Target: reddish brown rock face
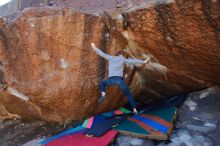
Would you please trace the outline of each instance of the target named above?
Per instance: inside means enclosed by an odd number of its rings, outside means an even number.
[[[217,84],[218,84],[220,80],[219,76],[220,72],[219,68],[220,66],[220,53],[219,49],[220,43],[220,28],[219,2],[209,1],[197,1],[193,3],[189,1],[184,2],[176,1],[176,3],[166,5],[162,5],[152,8],[135,11],[126,14],[126,19],[128,22],[127,32],[130,42],[141,48],[139,50],[152,56],[152,62],[160,64],[167,68],[165,72],[160,72],[160,77],[155,77],[154,70],[150,76],[150,72],[141,72],[142,78],[145,80],[143,84],[145,86],[141,92],[145,95],[150,94],[162,96],[166,95],[175,94],[179,92],[194,90]],[[155,65],[155,67],[160,67]]]
[[[140,100],[147,103],[162,97],[169,96],[179,93],[203,88],[220,83],[219,82],[220,53],[219,49],[220,43],[219,28],[219,2],[204,1],[189,1],[180,3],[178,2],[150,7],[152,4],[146,2],[142,9],[135,7],[123,13],[122,15],[118,12],[110,12],[104,15],[100,13],[99,16],[88,14],[79,13],[67,8],[46,7],[25,9],[21,14],[15,17],[6,19],[0,18],[0,60],[3,64],[1,71],[1,85],[7,84],[9,88],[5,91],[1,91],[0,112],[1,116],[9,117],[38,118],[48,121],[64,122],[70,120],[78,120],[99,112],[113,109],[122,105],[125,103],[125,99],[119,90],[114,87],[107,89],[107,100],[99,106],[98,99],[100,95],[98,91],[98,85],[107,74],[106,62],[95,53],[90,46],[90,42],[95,42],[100,49],[111,54],[118,50],[123,49],[129,57],[143,59],[150,57],[150,63],[143,67],[139,67],[135,69],[128,68],[125,73],[129,75],[126,79],[130,86],[134,95]],[[30,98],[28,102],[15,97]]]
[[[3,30],[5,35],[2,38],[2,42],[6,46],[1,48],[1,60],[3,63],[3,69],[4,77],[9,87],[13,89],[7,92],[14,92],[14,89],[31,99],[31,103],[25,102],[14,96],[5,95],[6,91],[2,92],[6,101],[1,101],[8,111],[27,117],[33,117],[42,118],[48,121],[55,121],[76,120],[84,117],[104,109],[113,109],[123,104],[123,99],[119,99],[120,93],[116,88],[108,95],[115,98],[105,100],[106,104],[98,106],[98,97],[100,96],[98,90],[98,85],[106,75],[105,61],[98,56],[91,48],[90,43],[94,42],[106,52],[109,48],[108,40],[112,36],[100,17],[84,14],[74,12],[69,9],[43,8],[25,10],[21,16],[9,21]],[[109,106],[109,100],[113,103]]]

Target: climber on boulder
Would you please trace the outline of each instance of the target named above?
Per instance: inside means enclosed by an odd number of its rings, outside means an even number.
[[[102,95],[99,100],[99,102],[102,102],[105,98],[106,93],[105,92],[105,87],[108,85],[115,85],[119,86],[119,87],[127,97],[130,105],[132,106],[134,113],[137,113],[136,104],[136,103],[133,97],[130,92],[130,91],[123,78],[123,73],[124,65],[127,64],[145,64],[149,62],[149,59],[144,60],[134,59],[128,59],[124,58],[121,51],[116,52],[115,56],[112,56],[105,53],[98,49],[94,43],[91,43],[91,45],[95,52],[102,57],[109,61],[109,64],[108,68],[109,72],[108,75],[108,79],[101,82],[99,89],[100,90]]]

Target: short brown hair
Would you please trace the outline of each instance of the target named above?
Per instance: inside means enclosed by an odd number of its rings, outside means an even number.
[[[119,50],[120,51],[116,51],[115,56],[123,55],[123,51]]]

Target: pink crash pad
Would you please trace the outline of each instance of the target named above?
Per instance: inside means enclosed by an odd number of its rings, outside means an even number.
[[[117,131],[113,130],[111,130],[107,132],[107,133],[100,137],[87,137],[86,135],[82,134],[67,135],[59,139],[53,141],[45,145],[46,146],[107,146],[113,140],[117,133]]]

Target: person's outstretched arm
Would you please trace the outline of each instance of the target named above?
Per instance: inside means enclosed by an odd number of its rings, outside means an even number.
[[[91,45],[95,52],[102,57],[108,60],[112,57],[111,56],[103,52],[99,49],[96,47],[94,43],[91,43]]]
[[[125,63],[130,64],[144,64],[148,63],[150,59],[149,58],[147,59],[143,61],[144,60],[134,59],[125,59]]]

